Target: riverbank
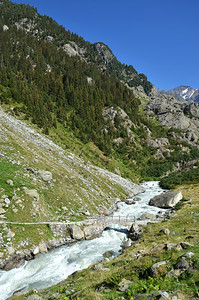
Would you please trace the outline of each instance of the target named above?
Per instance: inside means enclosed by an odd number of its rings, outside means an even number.
[[[119,256],[109,261],[104,261],[71,275],[62,282],[44,290],[35,290],[28,293],[11,299],[30,299],[34,295],[38,300],[45,299],[101,299],[143,299],[147,297],[154,299],[176,299],[181,300],[194,299],[198,299],[199,281],[198,283],[199,271],[198,267],[199,263],[199,205],[198,200],[199,184],[187,185],[179,187],[186,200],[177,206],[180,208],[174,212],[169,218],[159,223],[150,223],[146,226],[141,239],[128,248]]]
[[[39,225],[47,225],[50,229],[52,233],[54,238],[46,241],[43,241],[38,244],[31,246],[30,248],[20,249],[12,247],[9,247],[7,257],[0,260],[0,269],[7,271],[13,268],[17,268],[23,265],[27,261],[34,259],[39,255],[43,253],[46,253],[51,250],[64,245],[70,245],[78,241],[83,240],[87,240],[95,238],[101,235],[105,227],[104,222],[104,218],[99,215],[92,218],[88,218],[82,221],[76,222],[45,222],[31,223],[9,222],[5,221],[0,222],[1,225],[30,226],[36,227]],[[127,182],[129,182],[128,189],[131,196],[134,196],[140,193],[144,192],[144,188],[128,181],[124,180],[124,185],[126,184],[127,189]],[[118,207],[119,199],[117,198],[115,202],[106,210],[106,216],[112,215],[116,211]]]
[[[96,227],[100,234],[107,225],[102,223],[93,222],[94,221],[90,219],[85,222],[84,227],[82,222],[74,224],[65,224],[65,226],[70,226],[70,239],[77,242],[69,247],[65,246],[60,248],[55,249],[45,254],[42,254],[35,259],[29,262],[25,265],[7,272],[1,271],[1,277],[0,282],[1,290],[3,290],[3,286],[1,286],[1,280],[6,280],[2,278],[9,278],[9,272],[14,272],[15,276],[19,273],[24,274],[26,278],[8,283],[12,286],[12,290],[15,291],[20,289],[24,286],[34,287],[34,281],[29,283],[29,275],[26,273],[27,267],[31,275],[31,280],[37,275],[32,274],[32,268],[28,266],[35,265],[38,270],[36,273],[41,279],[35,278],[37,284],[40,279],[43,286],[49,285],[49,281],[46,277],[46,272],[49,276],[53,275],[53,280],[50,280],[52,286],[54,279],[56,283],[59,277],[61,281],[74,271],[87,267],[87,266],[103,259],[103,254],[107,251],[113,251],[113,256],[119,255],[119,251],[125,237],[126,240],[126,231],[116,229],[103,232],[103,235],[96,239],[81,241],[79,240],[87,238],[90,239],[95,234],[96,236]],[[139,195],[142,199],[136,204],[130,205],[130,206],[123,202],[118,203],[118,211],[114,213],[117,217],[119,212],[123,216],[127,206],[128,207],[127,216],[130,212],[130,210],[136,214],[131,216],[138,218],[141,211],[143,212],[147,209],[152,209],[156,212],[162,209],[149,207],[147,203],[148,203],[151,197],[160,193],[160,189],[157,182],[149,184],[145,183],[141,190],[146,187],[146,192]],[[65,268],[62,273],[58,268],[59,275],[55,276],[54,271],[57,267],[57,260],[61,260],[60,264],[66,267]],[[53,265],[53,274],[43,271],[48,267],[49,262],[53,262],[56,257],[55,267]],[[53,225],[53,229],[55,234],[61,231],[64,235],[67,232],[64,228],[60,229],[60,225]],[[82,262],[75,262],[73,255],[75,252],[80,258],[84,257]],[[45,272],[45,276],[39,276],[40,272]],[[56,253],[61,253],[66,251],[66,254],[57,255]],[[70,270],[70,272],[66,274],[64,270]],[[91,248],[91,254],[88,253],[89,248]],[[45,260],[45,264],[40,261]],[[122,228],[121,224],[118,229]],[[136,209],[140,206],[140,210]],[[46,257],[50,257],[46,261]],[[34,266],[33,270],[35,270]]]

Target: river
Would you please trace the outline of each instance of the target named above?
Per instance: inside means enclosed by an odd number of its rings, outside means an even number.
[[[13,295],[14,292],[23,289],[24,292],[32,288],[38,289],[47,287],[62,281],[75,271],[86,268],[90,265],[98,262],[103,259],[103,254],[107,251],[113,251],[114,255],[115,256],[119,255],[122,243],[126,238],[126,233],[113,230],[107,230],[98,238],[78,242],[70,246],[63,246],[53,250],[45,254],[41,254],[38,258],[27,262],[22,266],[8,271],[4,271],[0,270],[0,300],[4,300]],[[146,182],[141,185],[145,188],[145,192],[138,195],[141,199],[141,200],[132,205],[128,205],[123,202],[118,204],[119,208],[114,214],[124,216],[132,214],[137,220],[142,213],[151,213],[156,214],[160,211],[164,211],[166,210],[154,207],[148,205],[149,200],[156,195],[160,194],[162,190],[159,186],[158,182]],[[113,225],[112,228],[121,228],[121,225]]]

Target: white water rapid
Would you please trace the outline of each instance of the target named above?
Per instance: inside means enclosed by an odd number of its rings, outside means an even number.
[[[4,271],[0,270],[0,300],[4,300],[13,295],[17,291],[23,289],[24,292],[31,288],[35,288],[37,289],[47,287],[62,281],[75,271],[86,268],[91,264],[97,263],[103,259],[103,254],[107,251],[113,251],[115,256],[119,255],[119,251],[122,243],[126,237],[125,233],[112,230],[108,230],[103,232],[101,237],[91,240],[82,241],[69,246],[63,246],[47,253],[41,255],[37,258],[28,262],[24,265],[18,268],[13,269],[9,271]],[[165,212],[165,210],[154,207],[148,205],[149,200],[156,195],[161,193],[162,191],[157,182],[148,182],[141,184],[145,189],[144,193],[137,195],[142,199],[135,204],[129,206],[123,202],[119,203],[119,208],[115,215],[122,215],[120,216],[133,215],[137,219],[143,213],[151,213],[155,214],[161,211]],[[114,228],[121,228],[121,225],[113,225]]]

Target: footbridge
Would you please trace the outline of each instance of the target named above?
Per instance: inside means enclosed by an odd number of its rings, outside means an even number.
[[[86,221],[88,225],[93,223],[94,224],[105,227],[103,228],[109,227],[113,225],[119,225],[127,227],[130,227],[136,220],[134,215],[128,215],[124,216],[120,215],[114,215],[108,216],[103,215],[92,218],[88,218]]]
[[[79,224],[83,223],[89,225],[94,224],[103,226],[104,228],[112,225],[116,224],[128,227],[132,225],[135,221],[135,216],[133,215],[121,216],[123,215],[113,215],[109,216],[103,215],[99,215],[101,216],[92,217],[88,218],[85,220],[77,222],[71,222],[67,220],[62,222],[56,221],[33,222],[15,222],[4,220],[0,221],[0,224],[20,225],[36,225],[34,226],[41,225],[53,225],[72,224]]]

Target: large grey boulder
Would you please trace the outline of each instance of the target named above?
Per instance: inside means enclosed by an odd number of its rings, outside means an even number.
[[[89,239],[100,235],[103,232],[104,228],[103,224],[90,224],[92,225],[85,226],[84,229],[84,233],[85,239]]]
[[[132,241],[136,241],[140,239],[141,235],[142,231],[143,233],[143,228],[140,227],[135,223],[133,224],[132,225],[128,232],[128,239],[129,237]]]
[[[82,229],[77,225],[75,224],[71,224],[73,225],[70,225],[69,229],[71,237],[76,240],[79,240],[84,239],[84,233]]]
[[[181,192],[179,191],[173,191],[169,192],[163,193],[157,196],[156,196],[150,200],[149,205],[161,208],[171,208],[175,206],[183,197]]]

